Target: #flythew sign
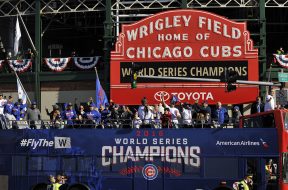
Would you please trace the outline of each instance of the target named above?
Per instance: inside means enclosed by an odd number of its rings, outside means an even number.
[[[246,28],[246,23],[232,21],[218,15],[203,11],[183,9],[159,13],[141,20],[132,24],[122,25],[122,29],[115,46],[115,51],[111,51],[110,90],[111,98],[115,103],[130,105],[140,104],[141,99],[145,96],[148,100],[149,104],[160,103],[155,94],[161,91],[166,92],[170,97],[176,94],[181,101],[192,103],[197,99],[201,101],[209,99],[209,103],[215,103],[220,100],[223,104],[232,104],[249,102],[254,101],[258,93],[258,86],[239,85],[235,91],[229,93],[225,92],[225,83],[207,82],[191,82],[176,80],[139,79],[136,89],[130,89],[130,84],[131,62],[141,65],[143,69],[139,73],[139,75],[159,76],[168,77],[213,78],[219,79],[225,70],[233,70],[237,72],[241,80],[245,80],[258,81],[258,50],[253,48],[253,42],[250,38],[250,34]]]

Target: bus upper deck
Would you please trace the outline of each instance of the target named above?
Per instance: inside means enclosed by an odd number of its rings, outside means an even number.
[[[69,178],[69,186],[78,183],[85,184],[85,188],[94,189],[117,189],[146,190],[163,189],[167,190],[182,189],[200,189],[207,190],[215,188],[223,179],[231,187],[234,182],[238,181],[248,173],[252,173],[254,182],[253,189],[262,190],[267,188],[274,189],[288,189],[288,170],[287,131],[286,127],[287,113],[284,109],[241,117],[240,128],[166,129],[67,129],[63,130],[49,129],[33,130],[29,129],[21,130],[1,130],[0,135],[0,176],[3,190],[28,189],[37,188],[36,184],[48,184],[48,176],[64,172]],[[273,177],[267,179],[265,172],[265,165],[267,161],[272,159],[274,164]]]

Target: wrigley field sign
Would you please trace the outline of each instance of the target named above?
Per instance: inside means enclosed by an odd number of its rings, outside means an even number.
[[[208,12],[195,10],[176,10],[164,12],[151,16],[129,25],[122,25],[122,30],[115,45],[115,50],[111,54],[111,87],[110,91],[112,100],[120,104],[139,104],[141,99],[146,96],[150,103],[158,103],[158,100],[154,98],[154,94],[164,89],[166,92],[181,93],[211,93],[209,102],[213,103],[220,101],[224,104],[243,103],[253,101],[258,94],[258,87],[254,86],[240,85],[235,92],[225,93],[224,83],[200,82],[190,82],[178,80],[138,79],[137,89],[130,89],[130,77],[132,61],[143,68],[138,75],[174,77],[207,78],[219,79],[226,69],[237,71],[240,80],[245,80],[258,81],[258,51],[253,48],[253,43],[246,28],[246,23],[238,23]],[[190,103],[193,103],[193,99],[189,99]],[[125,96],[119,96],[119,94],[125,94]],[[131,97],[128,99],[124,97]]]

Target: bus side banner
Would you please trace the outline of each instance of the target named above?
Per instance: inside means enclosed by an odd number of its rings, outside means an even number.
[[[169,156],[169,158],[174,157],[190,157],[196,159],[202,156],[213,156],[217,155],[221,156],[254,155],[277,155],[278,150],[277,133],[276,128],[256,129],[251,128],[247,129],[221,129],[172,129],[168,130],[160,129],[135,130],[131,129],[125,129],[97,130],[93,129],[71,130],[9,130],[1,131],[0,136],[0,155],[12,154],[51,155],[93,155],[105,157],[127,155],[126,160],[138,161],[142,159],[153,159],[155,157]],[[111,164],[108,159],[101,164]]]

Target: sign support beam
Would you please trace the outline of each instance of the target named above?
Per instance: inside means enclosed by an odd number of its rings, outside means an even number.
[[[152,76],[138,76],[138,78],[147,78],[151,79],[151,78],[155,79],[159,79],[176,80],[190,81],[207,82],[223,82],[219,79],[215,79],[203,78],[194,78],[176,77],[170,77]],[[259,85],[262,86],[281,86],[281,84],[270,82],[252,81],[238,80],[237,79],[235,83],[240,84]]]

